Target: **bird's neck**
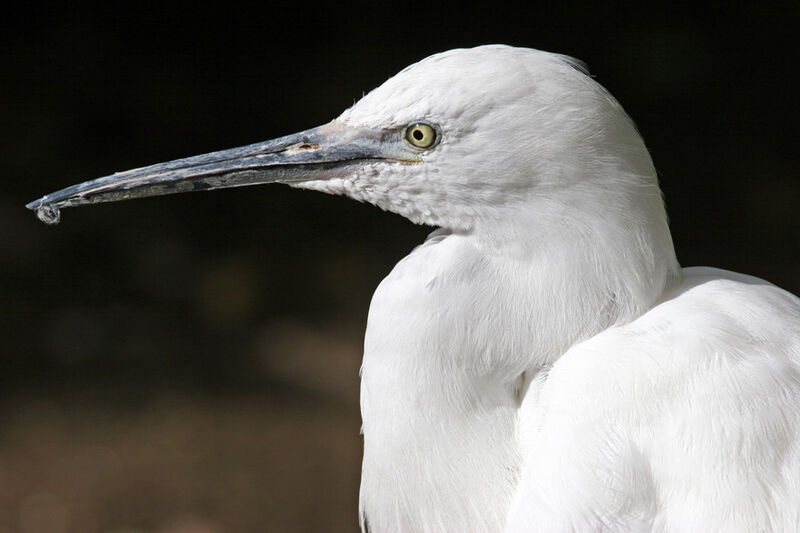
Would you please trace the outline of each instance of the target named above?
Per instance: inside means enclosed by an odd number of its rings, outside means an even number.
[[[569,218],[569,210],[548,210],[544,204],[531,220],[492,226],[503,231],[435,235],[400,262],[375,293],[370,311],[362,370],[362,409],[365,446],[361,493],[361,511],[373,531],[501,531],[520,467],[517,431],[520,396],[531,377],[552,363],[572,345],[616,323],[631,320],[653,305],[677,266],[666,226],[633,223],[634,219],[598,221],[590,225]],[[542,215],[548,217],[548,224],[534,220]]]
[[[680,279],[680,267],[676,258],[660,191],[654,179],[615,188],[575,188],[564,190],[562,195],[529,198],[523,208],[501,213],[498,217],[478,221],[470,235],[485,257],[492,257],[504,263],[503,272],[516,271],[516,278],[506,282],[511,286],[525,284],[525,289],[517,292],[520,308],[527,309],[536,318],[535,329],[546,332],[539,343],[531,345],[537,348],[536,363],[551,364],[573,344],[611,326],[631,321],[650,309],[666,288]]]

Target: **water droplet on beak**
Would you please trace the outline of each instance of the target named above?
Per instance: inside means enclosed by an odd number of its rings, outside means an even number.
[[[51,225],[59,223],[60,219],[60,210],[56,207],[48,205],[41,205],[35,209],[35,214],[39,219],[46,224]]]

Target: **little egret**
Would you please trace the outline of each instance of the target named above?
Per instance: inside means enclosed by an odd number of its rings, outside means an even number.
[[[573,58],[501,45],[439,53],[403,70],[326,125],[270,141],[126,171],[66,188],[28,204],[45,222],[57,222],[62,207],[138,197],[272,182],[348,196],[438,228],[392,270],[375,291],[368,316],[361,379],[364,452],[360,496],[361,527],[375,532],[626,531],[800,531],[800,299],[762,280],[713,268],[681,268],[677,263],[654,167],[640,135],[622,108]]]

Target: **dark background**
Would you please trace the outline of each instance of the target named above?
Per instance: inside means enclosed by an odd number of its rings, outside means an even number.
[[[569,3],[519,6],[484,3],[480,9],[454,3],[401,2],[355,5],[295,3],[255,6],[141,3],[26,9],[3,17],[0,39],[0,98],[3,108],[0,220],[0,533],[354,531],[360,456],[357,375],[363,329],[371,291],[394,264],[430,231],[372,207],[340,198],[273,185],[65,210],[60,226],[45,227],[23,205],[63,186],[136,166],[259,141],[325,123],[401,68],[430,54],[450,48],[500,42],[570,54],[588,62],[595,77],[615,95],[638,124],[659,169],[679,258],[684,265],[710,265],[753,274],[800,293],[800,183],[797,170],[800,117],[796,86],[798,20],[796,3],[664,9]]]

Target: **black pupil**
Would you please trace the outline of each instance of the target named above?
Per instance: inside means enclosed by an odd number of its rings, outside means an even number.
[[[413,136],[415,140],[420,141],[423,139],[424,135],[421,130],[417,129],[413,131],[412,136]]]

